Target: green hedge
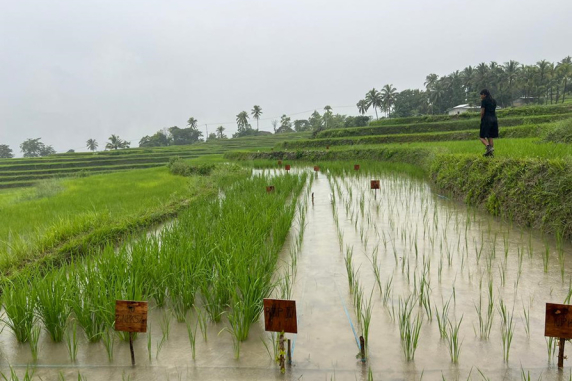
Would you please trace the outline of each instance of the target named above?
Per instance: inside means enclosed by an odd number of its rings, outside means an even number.
[[[402,143],[440,141],[473,140],[479,139],[479,133],[476,129],[475,130],[460,131],[429,133],[383,135],[360,137],[355,137],[288,141],[279,144],[277,148],[290,149],[315,148],[331,146],[350,145],[364,145],[379,144]],[[516,138],[539,137],[545,134],[548,129],[548,125],[531,125],[529,126],[524,126],[504,128],[499,131],[499,138]]]
[[[257,160],[255,159],[317,161],[366,159],[407,163],[421,167],[428,173],[436,186],[454,198],[463,200],[468,204],[484,208],[493,215],[503,217],[523,225],[550,233],[559,233],[568,239],[572,238],[572,160],[523,159],[491,159],[476,155],[458,154],[441,154],[432,148],[418,149],[403,147],[386,147],[363,149],[351,147],[346,150],[322,151],[306,150],[256,153],[248,152],[232,152],[225,155],[226,159],[241,160]]]
[[[392,125],[382,126],[357,127],[351,128],[326,130],[319,133],[315,138],[330,138],[356,136],[389,135],[390,134],[407,134],[433,132],[458,131],[473,129],[478,131],[479,127],[479,121],[474,119],[460,120],[436,123]],[[553,122],[568,118],[572,118],[572,113],[566,114],[548,115],[525,117],[517,117],[507,118],[499,120],[500,128],[517,126],[525,124],[537,124]]]

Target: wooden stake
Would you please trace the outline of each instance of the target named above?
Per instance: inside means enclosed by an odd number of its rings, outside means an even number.
[[[312,205],[314,205],[314,192],[312,192]]]
[[[280,369],[282,373],[285,373],[285,358],[284,354],[285,354],[284,334],[285,333],[280,333],[279,340],[279,354],[280,352],[279,363]]]
[[[365,341],[363,336],[360,336],[360,350],[361,360],[362,362],[366,362],[365,349]]]
[[[291,345],[291,341],[292,340],[288,339],[288,343],[287,360],[288,364],[291,365],[292,363]]]
[[[565,344],[565,340],[564,338],[560,338],[559,341],[559,347],[558,362],[558,366],[559,368],[563,368],[564,352]]]
[[[129,336],[130,350],[131,354],[132,366],[135,366],[135,360],[133,344],[133,332],[129,332]]]

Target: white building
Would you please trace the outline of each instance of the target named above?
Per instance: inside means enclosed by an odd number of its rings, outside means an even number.
[[[478,112],[480,111],[480,107],[467,104],[462,104],[446,110],[447,115],[456,115],[471,111],[474,112]]]

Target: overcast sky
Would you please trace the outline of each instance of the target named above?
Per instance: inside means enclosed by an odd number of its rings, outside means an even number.
[[[39,137],[58,151],[85,150],[85,140],[95,137],[101,149],[112,132],[136,145],[141,137],[171,126],[185,127],[188,117],[195,117],[203,129],[207,123],[210,133],[223,122],[229,136],[236,131],[235,115],[257,104],[263,108],[260,130],[272,130],[271,121],[286,113],[294,119],[307,117],[311,111],[331,104],[334,112],[357,115],[356,103],[369,89],[391,83],[400,91],[407,88],[421,88],[427,73],[442,75],[482,62],[516,60],[530,65],[542,59],[555,62],[572,53],[572,0],[507,0],[485,1],[447,0],[259,0],[172,0],[166,1],[128,0],[0,0],[0,144],[7,144],[20,156],[19,144],[26,139]]]

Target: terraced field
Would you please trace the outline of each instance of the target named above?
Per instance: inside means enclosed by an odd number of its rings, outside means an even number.
[[[279,142],[289,139],[302,139],[310,137],[309,133],[297,133],[281,135],[268,135],[229,139],[215,140],[188,146],[179,146],[148,148],[138,148],[114,151],[105,151],[93,153],[73,153],[59,154],[40,158],[0,159],[0,188],[12,188],[32,186],[40,180],[49,178],[75,176],[82,177],[88,175],[119,171],[150,168],[165,165],[171,157],[178,156],[185,159],[192,159],[207,155],[221,155],[230,150],[243,149],[255,149],[272,147]]]

